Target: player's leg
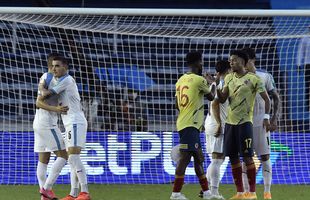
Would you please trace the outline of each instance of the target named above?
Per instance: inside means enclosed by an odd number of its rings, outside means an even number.
[[[231,163],[233,179],[237,190],[237,194],[232,197],[231,199],[243,199],[243,192],[244,192],[242,180],[242,169],[239,157],[239,149],[238,147],[240,144],[238,136],[236,133],[235,128],[236,125],[225,124],[224,139],[224,150],[225,156],[229,156],[230,161]]]
[[[242,162],[242,176],[244,191],[246,197],[249,192],[249,184],[247,174],[247,170],[246,163],[244,162]]]
[[[76,170],[70,170],[70,176],[71,188],[70,195],[71,197],[75,197],[76,198],[78,196],[79,192],[79,184],[77,174],[75,171]]]
[[[247,174],[249,186],[249,195],[245,198],[250,199],[257,199],[256,194],[256,170],[253,158],[254,153],[253,152],[253,128],[252,123],[248,122],[245,123],[237,126],[240,140],[240,148],[239,152],[242,157],[243,155],[243,161],[245,162],[247,170]]]
[[[264,185],[264,198],[267,199],[271,199],[271,192],[270,192],[272,177],[272,168],[270,158],[270,132],[266,132],[265,128],[262,126],[258,127],[254,127],[253,129],[254,139],[254,144],[256,144],[254,147],[257,154],[261,159],[263,173]],[[255,133],[260,133],[256,136],[255,137]]]
[[[78,197],[79,193],[79,183],[78,179],[77,174],[72,165],[70,165],[70,177],[71,189],[69,194],[65,197],[60,200],[74,200]]]
[[[195,172],[199,180],[200,186],[201,184],[202,193],[201,197],[204,199],[210,199],[214,198],[214,197],[209,189],[208,185],[208,181],[205,174],[203,166],[204,160],[204,156],[201,148],[197,149],[199,150],[193,152],[194,162],[194,164]]]
[[[192,144],[193,140],[193,135],[192,131],[190,127],[189,127],[179,131],[180,143],[179,148],[180,146],[180,159],[177,165],[175,173],[175,179],[173,189],[173,191],[170,197],[170,199],[187,199],[182,193],[181,195],[181,190],[184,183],[184,177],[186,168],[190,162],[191,158],[193,154]]]
[[[266,155],[262,155],[261,158],[262,166],[263,170],[264,186],[264,199],[272,199],[271,190],[272,174],[272,167],[270,159],[270,155],[268,154]]]
[[[50,152],[39,152],[39,160],[37,165],[37,169],[36,173],[40,188],[40,189],[43,188],[44,185],[46,181],[47,176],[47,166],[49,162],[50,158]]]
[[[188,199],[183,195],[181,193],[182,187],[184,183],[184,179],[185,173],[186,168],[190,162],[192,154],[191,152],[187,151],[180,151],[180,159],[177,165],[175,173],[175,177],[172,194],[171,193],[170,199]]]
[[[86,171],[84,165],[81,160],[80,155],[81,151],[85,146],[86,139],[87,125],[85,124],[73,124],[72,126],[68,127],[66,127],[68,144],[68,155],[69,153],[68,163],[70,164],[71,170],[75,172],[76,174],[81,187],[81,192],[77,198],[75,199],[78,200],[86,200],[90,199],[88,187]]]
[[[59,175],[62,169],[66,164],[68,158],[66,150],[59,150],[54,152],[57,157],[51,168],[51,169],[45,184],[44,187],[45,190],[51,190]]]
[[[45,190],[51,190],[53,185],[57,179],[62,169],[65,165],[67,161],[68,158],[67,153],[65,149],[65,145],[64,140],[59,129],[60,128],[53,128],[55,129],[51,129],[48,133],[52,136],[53,139],[50,142],[50,149],[54,151],[54,152],[57,157],[51,168],[51,170],[49,174],[45,184],[44,187]]]
[[[208,134],[206,131],[206,142],[205,140],[206,152],[208,154],[212,154],[213,152],[213,150],[215,139],[214,135]],[[207,179],[209,184],[210,184],[211,178],[210,168],[212,163],[211,161],[211,164],[207,167],[206,174]]]
[[[39,129],[34,126],[34,152],[38,153],[39,159],[37,166],[37,168],[36,173],[40,188],[40,189],[43,188],[44,185],[46,181],[47,176],[47,166],[49,162],[50,156],[50,152],[45,152],[47,151],[46,146],[46,141],[44,137],[45,133],[46,135],[47,130],[41,129]]]
[[[263,139],[265,140],[265,136],[263,135],[266,133],[261,132],[261,128],[256,126],[253,126],[253,140],[252,145],[253,143],[253,148],[257,155],[258,155],[262,148],[260,146],[260,140]],[[248,196],[249,192],[249,183],[247,175],[247,170],[246,163],[244,162],[242,162],[242,168],[243,172],[242,175],[244,188],[245,192],[245,196]]]
[[[52,192],[52,187],[55,182],[57,179],[62,169],[65,165],[67,160],[67,153],[65,149],[65,144],[59,128],[55,127],[46,132],[46,141],[48,141],[47,148],[55,153],[57,157],[51,168],[51,170],[49,174],[42,190],[41,189],[41,194],[46,197],[50,199],[52,199],[57,198],[53,191]]]
[[[220,180],[220,168],[222,164],[224,161],[224,155],[223,153],[219,153],[215,152],[213,153],[212,154],[212,159],[210,164],[208,168],[209,170],[210,176],[210,180],[209,180],[211,192],[214,195],[219,195],[219,191],[218,191]]]
[[[222,198],[218,191],[220,180],[220,168],[222,164],[224,161],[225,156],[224,155],[224,151],[223,147],[224,143],[224,134],[219,135],[221,136],[215,137],[214,136],[214,141],[212,151],[212,159],[210,164],[208,168],[210,176],[209,174],[209,176],[210,180],[209,180],[211,192],[213,195],[217,196],[217,200],[218,199]],[[222,133],[224,133],[224,126],[225,128],[224,124],[222,127],[223,127]]]

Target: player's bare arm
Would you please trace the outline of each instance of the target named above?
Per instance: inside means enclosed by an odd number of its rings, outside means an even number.
[[[224,103],[227,99],[229,95],[229,92],[228,87],[224,87],[223,90],[218,89],[216,90],[219,102],[222,103]]]
[[[55,112],[63,114],[66,114],[69,109],[69,107],[67,106],[51,106],[47,104],[44,100],[45,98],[43,96],[39,95],[37,98],[36,102],[36,106],[39,108],[49,111]]]
[[[269,131],[270,129],[269,115],[270,111],[270,100],[268,95],[266,91],[262,92],[260,94],[263,99],[265,103],[265,113],[266,117],[264,117],[263,125],[266,129],[266,131]]]
[[[213,84],[212,83],[210,93],[207,93],[206,96],[209,101],[213,101],[215,96],[216,86]]]
[[[280,98],[279,94],[276,89],[273,89],[273,90],[269,92],[269,93],[273,100],[273,114],[270,121],[270,131],[275,131],[277,128],[277,121],[279,113],[279,109],[281,101]]]
[[[218,125],[217,130],[214,136],[216,137],[220,136],[222,128],[221,125],[220,111],[220,107],[219,103],[220,104],[218,99],[215,99],[215,100],[211,102],[211,107],[214,117],[214,118],[216,121]]]

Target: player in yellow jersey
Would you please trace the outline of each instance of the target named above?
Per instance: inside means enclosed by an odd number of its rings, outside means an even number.
[[[202,57],[200,52],[191,52],[186,55],[186,60],[191,72],[189,72],[180,77],[176,84],[176,106],[179,111],[179,114],[177,120],[177,131],[179,132],[180,140],[180,159],[176,168],[174,186],[170,199],[175,200],[182,200],[187,199],[184,195],[180,193],[184,182],[184,177],[186,168],[190,161],[192,156],[194,157],[194,163],[195,171],[201,185],[204,199],[210,199],[213,197],[208,189],[208,185],[203,166],[204,156],[201,148],[200,137],[200,132],[202,128],[204,120],[204,95],[206,95],[208,100],[214,100],[215,84],[211,90],[206,80],[202,75]]]
[[[225,102],[227,98],[229,102],[228,113],[224,133],[224,152],[226,156],[229,156],[231,162],[234,181],[237,188],[237,194],[230,199],[257,199],[255,190],[256,180],[256,171],[253,159],[253,111],[256,94],[259,93],[265,104],[265,112],[264,125],[268,131],[270,125],[269,120],[270,102],[269,97],[260,78],[256,75],[245,70],[245,66],[248,61],[248,56],[244,51],[236,50],[231,53],[229,60],[233,72],[227,75],[224,80],[224,86],[223,90],[217,90],[217,94],[220,102]],[[244,191],[242,179],[242,168],[239,156],[243,157],[243,161],[245,162],[247,169],[247,175],[250,188],[250,193],[246,198],[244,195]]]

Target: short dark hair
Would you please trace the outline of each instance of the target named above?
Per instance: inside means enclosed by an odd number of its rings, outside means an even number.
[[[248,55],[249,59],[256,59],[256,54],[254,49],[249,47],[245,47],[247,48],[243,48],[242,51],[246,52]]]
[[[248,54],[241,50],[235,50],[231,52],[230,55],[230,56],[235,55],[241,58],[245,61],[245,65],[246,65],[249,59]]]
[[[201,53],[197,51],[192,51],[194,52],[189,52],[186,56],[186,61],[188,65],[193,64],[197,62],[202,61],[202,55]]]
[[[219,73],[222,74],[228,71],[231,67],[230,68],[230,63],[226,60],[220,60],[218,61],[217,61],[215,69],[217,70],[215,71]]]
[[[54,60],[61,61],[63,64],[68,65],[68,60],[63,56],[57,56],[52,59]]]
[[[53,52],[49,54],[48,53],[47,59],[49,59],[53,58],[54,59],[56,57],[61,57],[62,55],[58,53],[54,52]]]

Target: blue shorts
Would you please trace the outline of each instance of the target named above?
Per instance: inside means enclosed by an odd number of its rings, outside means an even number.
[[[200,136],[200,132],[197,128],[193,127],[188,127],[179,131],[180,143],[180,151],[196,151],[200,148],[201,148]]]
[[[237,125],[225,124],[224,137],[224,148],[225,156],[228,156],[233,158],[246,157],[251,157],[254,155],[253,152],[253,126],[251,122],[245,122],[245,123]]]

